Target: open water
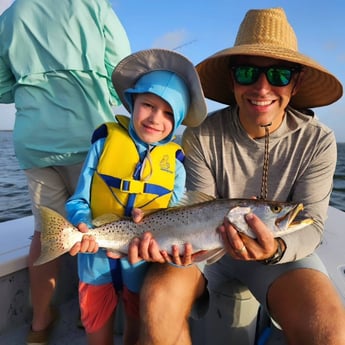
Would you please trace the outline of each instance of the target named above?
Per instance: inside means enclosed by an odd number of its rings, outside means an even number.
[[[31,214],[30,201],[26,184],[26,178],[24,173],[19,168],[18,162],[14,154],[12,138],[12,131],[0,131],[0,222],[26,216]],[[332,192],[330,204],[341,210],[345,211],[345,143],[338,143],[338,158],[336,171],[334,177],[334,187]]]

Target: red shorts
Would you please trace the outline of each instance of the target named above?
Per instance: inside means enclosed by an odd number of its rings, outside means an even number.
[[[81,282],[79,284],[79,301],[81,313],[81,320],[87,333],[94,333],[103,327],[115,310],[119,300],[119,296],[115,290],[114,285],[110,283],[102,285],[92,285]],[[125,312],[128,316],[135,318],[139,318],[139,295],[130,291],[124,286],[122,295]]]

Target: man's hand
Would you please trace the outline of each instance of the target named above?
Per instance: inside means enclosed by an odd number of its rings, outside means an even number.
[[[260,219],[255,214],[251,213],[246,216],[246,221],[256,235],[256,240],[237,231],[235,227],[231,225],[229,221],[225,219],[223,224],[218,229],[223,239],[226,250],[233,258],[241,260],[255,260],[257,261],[264,260],[271,257],[277,251],[278,245],[277,240],[274,238],[272,233]]]

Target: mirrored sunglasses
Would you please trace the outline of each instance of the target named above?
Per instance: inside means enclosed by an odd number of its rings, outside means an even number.
[[[290,82],[294,73],[297,73],[301,71],[301,67],[298,66],[294,67],[288,67],[270,66],[266,67],[250,66],[231,66],[236,83],[243,85],[249,85],[253,84],[258,80],[260,75],[264,73],[269,83],[273,86],[287,86]]]

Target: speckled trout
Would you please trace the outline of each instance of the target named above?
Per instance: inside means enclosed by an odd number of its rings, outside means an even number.
[[[135,223],[129,219],[120,219],[112,215],[113,220],[109,222],[109,217],[103,217],[95,220],[96,227],[90,231],[95,238],[100,247],[118,254],[126,255],[130,241],[135,237],[140,237],[144,232],[148,231],[152,233],[160,248],[170,253],[172,245],[178,245],[182,254],[186,243],[190,243],[193,248],[193,253],[197,253],[195,261],[203,261],[214,262],[221,258],[225,253],[222,240],[216,229],[223,223],[225,216],[240,231],[250,236],[255,237],[245,221],[244,215],[251,212],[258,216],[276,236],[295,231],[311,223],[312,219],[296,220],[297,214],[303,209],[303,205],[299,203],[286,203],[253,199],[214,199],[202,193],[190,193],[179,206],[160,210],[146,215],[140,223]],[[49,208],[41,207],[42,221],[41,246],[41,254],[34,265],[38,265],[46,263],[68,252],[75,243],[81,240],[84,234],[71,224],[62,216]]]

